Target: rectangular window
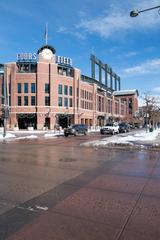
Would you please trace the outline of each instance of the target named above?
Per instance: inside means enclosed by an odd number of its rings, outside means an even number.
[[[9,94],[11,94],[11,83],[9,83]]]
[[[24,96],[24,106],[28,106],[28,96]]]
[[[31,93],[36,93],[36,84],[35,83],[31,83]]]
[[[35,96],[31,96],[31,106],[35,106],[36,104],[36,97]]]
[[[108,99],[108,108],[107,112],[110,113],[112,113],[112,101]]]
[[[21,96],[18,96],[17,101],[17,105],[20,106],[21,106]]]
[[[64,106],[67,107],[68,107],[68,98],[64,98]]]
[[[97,109],[100,113],[101,111],[101,105],[102,101],[101,103],[101,97],[99,96],[97,96]]]
[[[58,86],[58,94],[62,94],[62,85],[60,83]]]
[[[49,93],[50,91],[50,87],[48,83],[45,83],[45,93]]]
[[[133,110],[132,98],[129,98],[128,105],[129,110],[129,114],[132,114]]]
[[[72,98],[70,98],[69,101],[69,107],[72,107]]]
[[[116,101],[115,104],[115,114],[118,114],[118,105]]]
[[[124,105],[121,104],[121,115],[124,115]]]
[[[58,106],[62,106],[62,97],[58,97]]]
[[[21,93],[21,83],[18,83],[17,86],[17,92],[20,93]]]
[[[64,95],[68,95],[68,86],[66,84],[64,87]]]
[[[72,86],[70,86],[69,89],[69,95],[72,96]]]
[[[50,97],[49,96],[45,96],[45,106],[50,106]]]
[[[102,112],[104,112],[104,98],[102,98]]]
[[[24,93],[28,93],[28,83],[24,83]]]

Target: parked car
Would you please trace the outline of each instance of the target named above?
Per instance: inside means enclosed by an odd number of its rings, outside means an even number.
[[[103,127],[100,129],[100,133],[103,134],[113,134],[114,136],[115,133],[119,133],[119,127],[118,123],[114,122],[116,123],[111,123],[107,124]]]
[[[72,135],[77,136],[78,134],[82,134],[86,135],[88,130],[88,127],[84,124],[77,124],[73,125],[69,127],[64,129],[64,134],[67,138],[69,136],[67,135]]]
[[[133,124],[129,124],[130,129],[135,129],[135,125]]]
[[[130,131],[130,125],[127,123],[120,123],[119,126],[119,132],[121,133],[125,133]]]

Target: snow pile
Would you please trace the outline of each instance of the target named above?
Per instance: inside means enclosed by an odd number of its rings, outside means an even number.
[[[47,133],[43,136],[46,138],[47,138],[50,137],[48,138],[52,137],[56,137],[58,135],[55,133]]]
[[[5,138],[3,138],[3,134],[1,132],[0,134],[0,140],[12,138],[13,138],[17,137],[13,134],[9,133],[6,134]]]
[[[19,140],[22,139],[35,139],[39,137],[35,135],[31,135],[29,136],[19,137],[15,138]]]
[[[153,141],[155,141],[158,136],[159,132],[160,134],[160,129],[158,129],[151,132],[146,132],[146,130],[141,131],[141,132],[130,135],[124,136],[126,135],[118,135],[110,137],[105,138],[103,139],[90,142],[84,143],[81,145],[86,146],[92,146],[99,147],[97,146],[115,145],[129,145],[131,146],[135,144],[136,143],[140,143],[140,144],[144,142],[144,143],[149,142],[149,143],[153,143]]]

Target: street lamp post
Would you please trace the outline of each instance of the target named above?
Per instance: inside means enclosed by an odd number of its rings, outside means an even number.
[[[9,116],[9,107],[8,98],[7,93],[8,95],[7,89],[8,85],[7,87],[7,66],[3,64],[0,64],[0,67],[3,68],[4,72],[3,85],[3,94],[2,99],[4,99],[3,102],[2,110],[3,122],[3,138],[7,137],[6,136],[7,120]]]
[[[155,6],[157,7],[154,7],[142,10],[138,11],[140,10],[132,10],[130,13],[130,17],[137,17],[139,14],[140,13],[152,10],[157,9],[159,9],[158,12],[160,11],[160,6]]]

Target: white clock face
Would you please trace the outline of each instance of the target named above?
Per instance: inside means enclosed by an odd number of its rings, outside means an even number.
[[[51,50],[46,48],[46,50],[45,48],[42,52],[43,59],[44,57],[47,61],[48,60],[52,59],[53,55],[53,54]]]

